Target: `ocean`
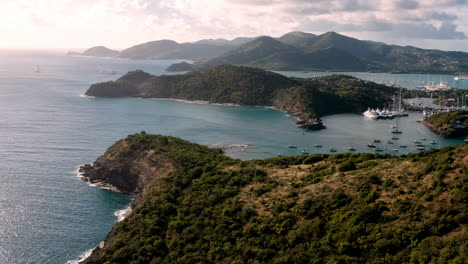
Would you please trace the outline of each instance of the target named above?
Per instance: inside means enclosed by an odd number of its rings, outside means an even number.
[[[155,74],[165,74],[164,69],[177,60],[147,61],[66,56],[63,51],[28,51],[0,50],[0,165],[0,263],[63,263],[77,259],[88,250],[98,245],[117,221],[116,212],[127,208],[131,197],[92,187],[78,178],[76,171],[81,164],[91,163],[116,140],[141,131],[174,136],[202,144],[241,144],[247,146],[246,150],[228,153],[233,158],[248,159],[274,157],[278,155],[299,155],[303,148],[312,153],[328,153],[331,147],[343,153],[352,145],[359,152],[374,152],[365,145],[375,139],[380,139],[385,143],[391,136],[390,127],[395,122],[391,120],[366,120],[361,115],[346,114],[323,117],[327,130],[306,132],[296,128],[294,119],[285,113],[267,108],[197,104],[163,100],[130,98],[108,99],[88,98],[81,96],[92,83],[116,79],[127,71],[139,69]],[[400,127],[403,132],[393,145],[380,144],[386,153],[403,154],[417,151],[412,141],[424,138],[437,141],[433,148],[460,144],[463,140],[441,139],[415,120],[422,118],[420,113],[411,113],[409,117],[400,119]],[[420,75],[348,73],[363,78],[376,81],[393,81],[404,84],[418,82]],[[286,75],[308,77],[332,73],[280,72]],[[427,78],[452,80],[453,76],[426,76]],[[396,152],[392,149],[400,145],[409,145]],[[298,145],[298,149],[287,148],[288,144]],[[458,87],[467,88],[462,82]],[[319,149],[315,144],[323,145]]]

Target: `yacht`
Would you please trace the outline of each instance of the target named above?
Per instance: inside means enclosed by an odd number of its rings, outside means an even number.
[[[380,113],[379,113],[380,111],[378,109],[376,110],[368,108],[369,109],[364,112],[363,113],[364,116],[369,118],[376,119],[380,117]]]
[[[388,139],[387,144],[395,144],[390,140],[389,141]]]
[[[434,145],[439,144],[435,141],[430,141],[430,144]]]
[[[454,80],[458,81],[459,80],[468,80],[468,76],[457,76],[453,78],[455,79]]]
[[[306,155],[310,154],[307,150],[303,149],[301,152],[301,153]]]
[[[315,144],[315,147],[320,148],[323,146],[319,144]]]
[[[397,137],[393,137],[390,139],[395,140],[399,140],[399,138]]]
[[[400,149],[396,148],[391,149],[396,152],[396,151],[400,151],[398,150]]]
[[[418,140],[414,141],[415,144],[421,144],[421,141],[416,141]]]
[[[356,151],[356,148],[352,147],[349,147],[348,150],[351,151]]]
[[[366,145],[370,148],[376,148],[377,146],[371,143],[370,143]]]
[[[416,148],[418,149],[416,150],[423,151],[425,150],[425,147],[421,146]]]
[[[333,148],[332,149],[331,147],[330,152],[335,153],[333,152],[337,152],[337,150]]]

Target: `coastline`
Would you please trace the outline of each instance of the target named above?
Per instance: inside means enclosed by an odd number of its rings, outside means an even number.
[[[81,180],[88,183],[89,186],[94,188],[103,189],[115,192],[125,194],[121,192],[116,188],[109,184],[105,184],[100,182],[98,183],[92,183],[86,179],[86,177],[82,174],[85,172],[80,171],[81,167],[86,164],[82,164],[75,171],[76,176]],[[82,254],[75,259],[67,261],[66,264],[77,264],[81,263],[87,259],[92,253],[95,249],[99,248],[103,248],[105,244],[105,241],[102,241],[95,247],[87,250]],[[117,223],[123,221],[132,211],[131,202],[127,208],[115,211],[113,214],[117,219]]]
[[[170,101],[184,103],[206,105],[228,106],[233,107],[250,107],[271,109],[277,111],[285,113],[285,116],[293,118],[296,120],[296,127],[306,130],[319,130],[327,128],[322,124],[321,119],[318,119],[314,122],[307,121],[299,117],[299,113],[290,112],[280,109],[276,107],[272,106],[252,105],[254,106],[247,105],[243,105],[232,103],[213,103],[208,101],[202,100],[190,100],[170,98],[141,97],[127,97],[130,98],[145,99],[149,99],[163,101]],[[81,93],[80,97],[85,98],[100,98],[95,96],[89,96]]]
[[[99,181],[93,182],[91,182],[89,178],[84,175],[84,171],[82,171],[82,167],[86,165],[87,164],[82,164],[84,165],[80,165],[78,169],[75,172],[78,178],[79,178],[83,181],[88,183],[90,185],[89,186],[101,189],[103,189],[119,193],[125,194],[125,193],[120,191],[119,189],[114,186],[108,183]]]

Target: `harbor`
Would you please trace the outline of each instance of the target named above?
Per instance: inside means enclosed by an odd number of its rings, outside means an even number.
[[[361,115],[351,114],[342,114],[330,116],[322,118],[328,129],[321,131],[313,131],[299,134],[290,137],[289,144],[295,146],[295,148],[288,148],[288,143],[285,143],[284,147],[277,153],[283,156],[303,154],[302,151],[312,154],[323,153],[329,153],[329,154],[346,152],[351,153],[373,153],[397,155],[406,155],[410,153],[416,153],[425,150],[434,149],[462,144],[464,140],[463,138],[454,139],[439,137],[423,124],[416,121],[423,119],[422,112],[410,112],[407,117],[398,118],[399,128],[402,134],[396,134],[392,133],[395,127],[395,119],[391,119],[377,120],[365,118]],[[322,147],[315,147],[316,143]]]

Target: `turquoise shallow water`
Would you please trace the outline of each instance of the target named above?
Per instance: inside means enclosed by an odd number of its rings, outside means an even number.
[[[0,263],[64,263],[79,256],[102,241],[117,220],[113,213],[128,206],[129,197],[104,190],[93,188],[79,180],[75,172],[79,165],[92,162],[115,141],[128,135],[143,130],[148,132],[169,135],[204,144],[250,144],[246,152],[230,153],[233,157],[245,159],[273,157],[279,153],[294,155],[307,148],[311,153],[327,152],[331,146],[342,152],[352,145],[361,151],[374,151],[364,146],[376,137],[384,142],[391,137],[390,128],[394,121],[386,120],[379,121],[367,120],[358,115],[338,115],[322,118],[329,129],[305,133],[295,127],[294,120],[281,112],[265,108],[191,104],[179,102],[132,98],[114,99],[84,98],[80,96],[92,83],[115,79],[129,70],[141,69],[158,75],[174,61],[136,61],[65,56],[56,52],[0,51],[0,160]],[[400,126],[404,132],[399,141],[410,146],[402,152],[416,151],[412,141],[424,137],[439,142],[438,147],[459,144],[463,140],[445,140],[437,137],[415,120],[420,118],[420,114],[413,114],[401,119]],[[297,150],[287,149],[288,144],[299,145]],[[407,78],[403,75],[388,75],[387,78]],[[389,153],[394,146],[382,145]],[[36,65],[40,65],[41,73],[34,73]],[[370,75],[374,78],[385,78],[381,75]],[[322,144],[323,148],[315,148],[314,144]],[[110,75],[111,71],[118,71],[117,75]],[[301,75],[306,73],[283,73]]]

